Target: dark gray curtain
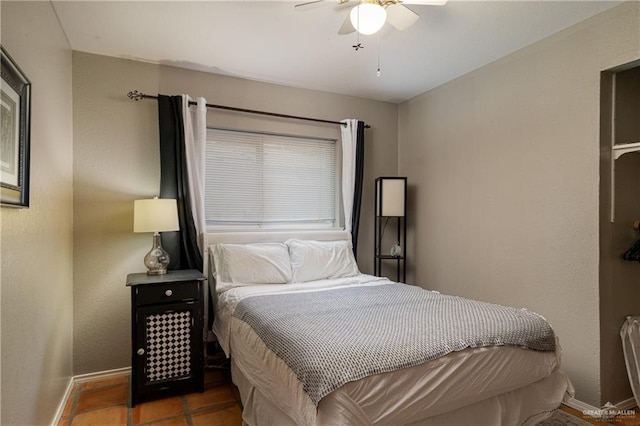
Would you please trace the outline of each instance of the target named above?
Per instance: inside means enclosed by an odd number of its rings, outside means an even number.
[[[161,234],[163,248],[170,254],[170,270],[196,269],[203,272],[203,260],[197,245],[197,234],[193,218],[191,203],[189,197],[187,169],[182,111],[182,96],[158,95],[158,106],[160,142],[160,163],[161,167],[160,198],[169,198],[177,200],[180,231],[174,232],[165,232]]]
[[[362,195],[364,167],[364,137],[365,123],[361,121],[358,121],[357,128],[355,170],[355,180],[354,195],[352,215],[352,240],[354,256],[357,258],[358,237]]]

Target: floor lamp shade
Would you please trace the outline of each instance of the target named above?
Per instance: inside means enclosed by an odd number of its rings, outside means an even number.
[[[147,273],[150,275],[166,274],[170,261],[169,255],[162,249],[160,238],[160,232],[179,231],[179,223],[177,209],[177,201],[174,199],[155,199],[134,200],[134,232],[138,233],[149,232],[153,232],[153,242],[151,250],[147,254],[144,259],[144,263],[147,268]]]
[[[376,179],[376,201],[377,199],[376,212],[376,216],[397,217],[403,217],[406,213],[406,191],[407,177],[381,177]]]

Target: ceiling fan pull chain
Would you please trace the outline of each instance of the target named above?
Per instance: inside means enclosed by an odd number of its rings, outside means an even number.
[[[356,39],[356,44],[352,46],[355,50],[356,51],[357,51],[364,48],[360,42],[360,34],[357,30],[356,32],[357,40]],[[359,9],[358,11],[358,23],[359,21]]]
[[[358,31],[356,31],[357,39],[357,46],[361,46],[360,39],[360,32]],[[358,25],[359,27],[360,19],[360,11],[358,7],[357,10],[357,19]],[[358,49],[359,48],[356,48],[356,52]]]
[[[377,35],[377,69],[376,76],[379,77],[380,77],[381,73],[380,68],[380,36],[378,32]]]

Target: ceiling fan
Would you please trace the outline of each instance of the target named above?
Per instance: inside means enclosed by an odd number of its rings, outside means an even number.
[[[388,22],[398,30],[405,30],[415,23],[418,19],[419,15],[405,6],[403,4],[420,5],[444,5],[448,0],[360,0],[358,5],[353,7],[338,32],[340,35],[349,34],[355,31],[366,35],[373,34],[382,28],[385,22]],[[332,3],[345,4],[350,0],[313,0],[308,2],[295,5],[296,10],[307,10]]]

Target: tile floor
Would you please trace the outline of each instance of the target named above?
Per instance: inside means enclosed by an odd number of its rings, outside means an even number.
[[[224,370],[212,369],[205,372],[205,392],[188,394],[141,403],[130,409],[127,404],[130,375],[122,375],[75,384],[58,426],[110,426],[114,425],[131,426],[135,425],[158,426],[196,426],[205,425],[238,426],[242,425],[241,408],[237,391]]]

